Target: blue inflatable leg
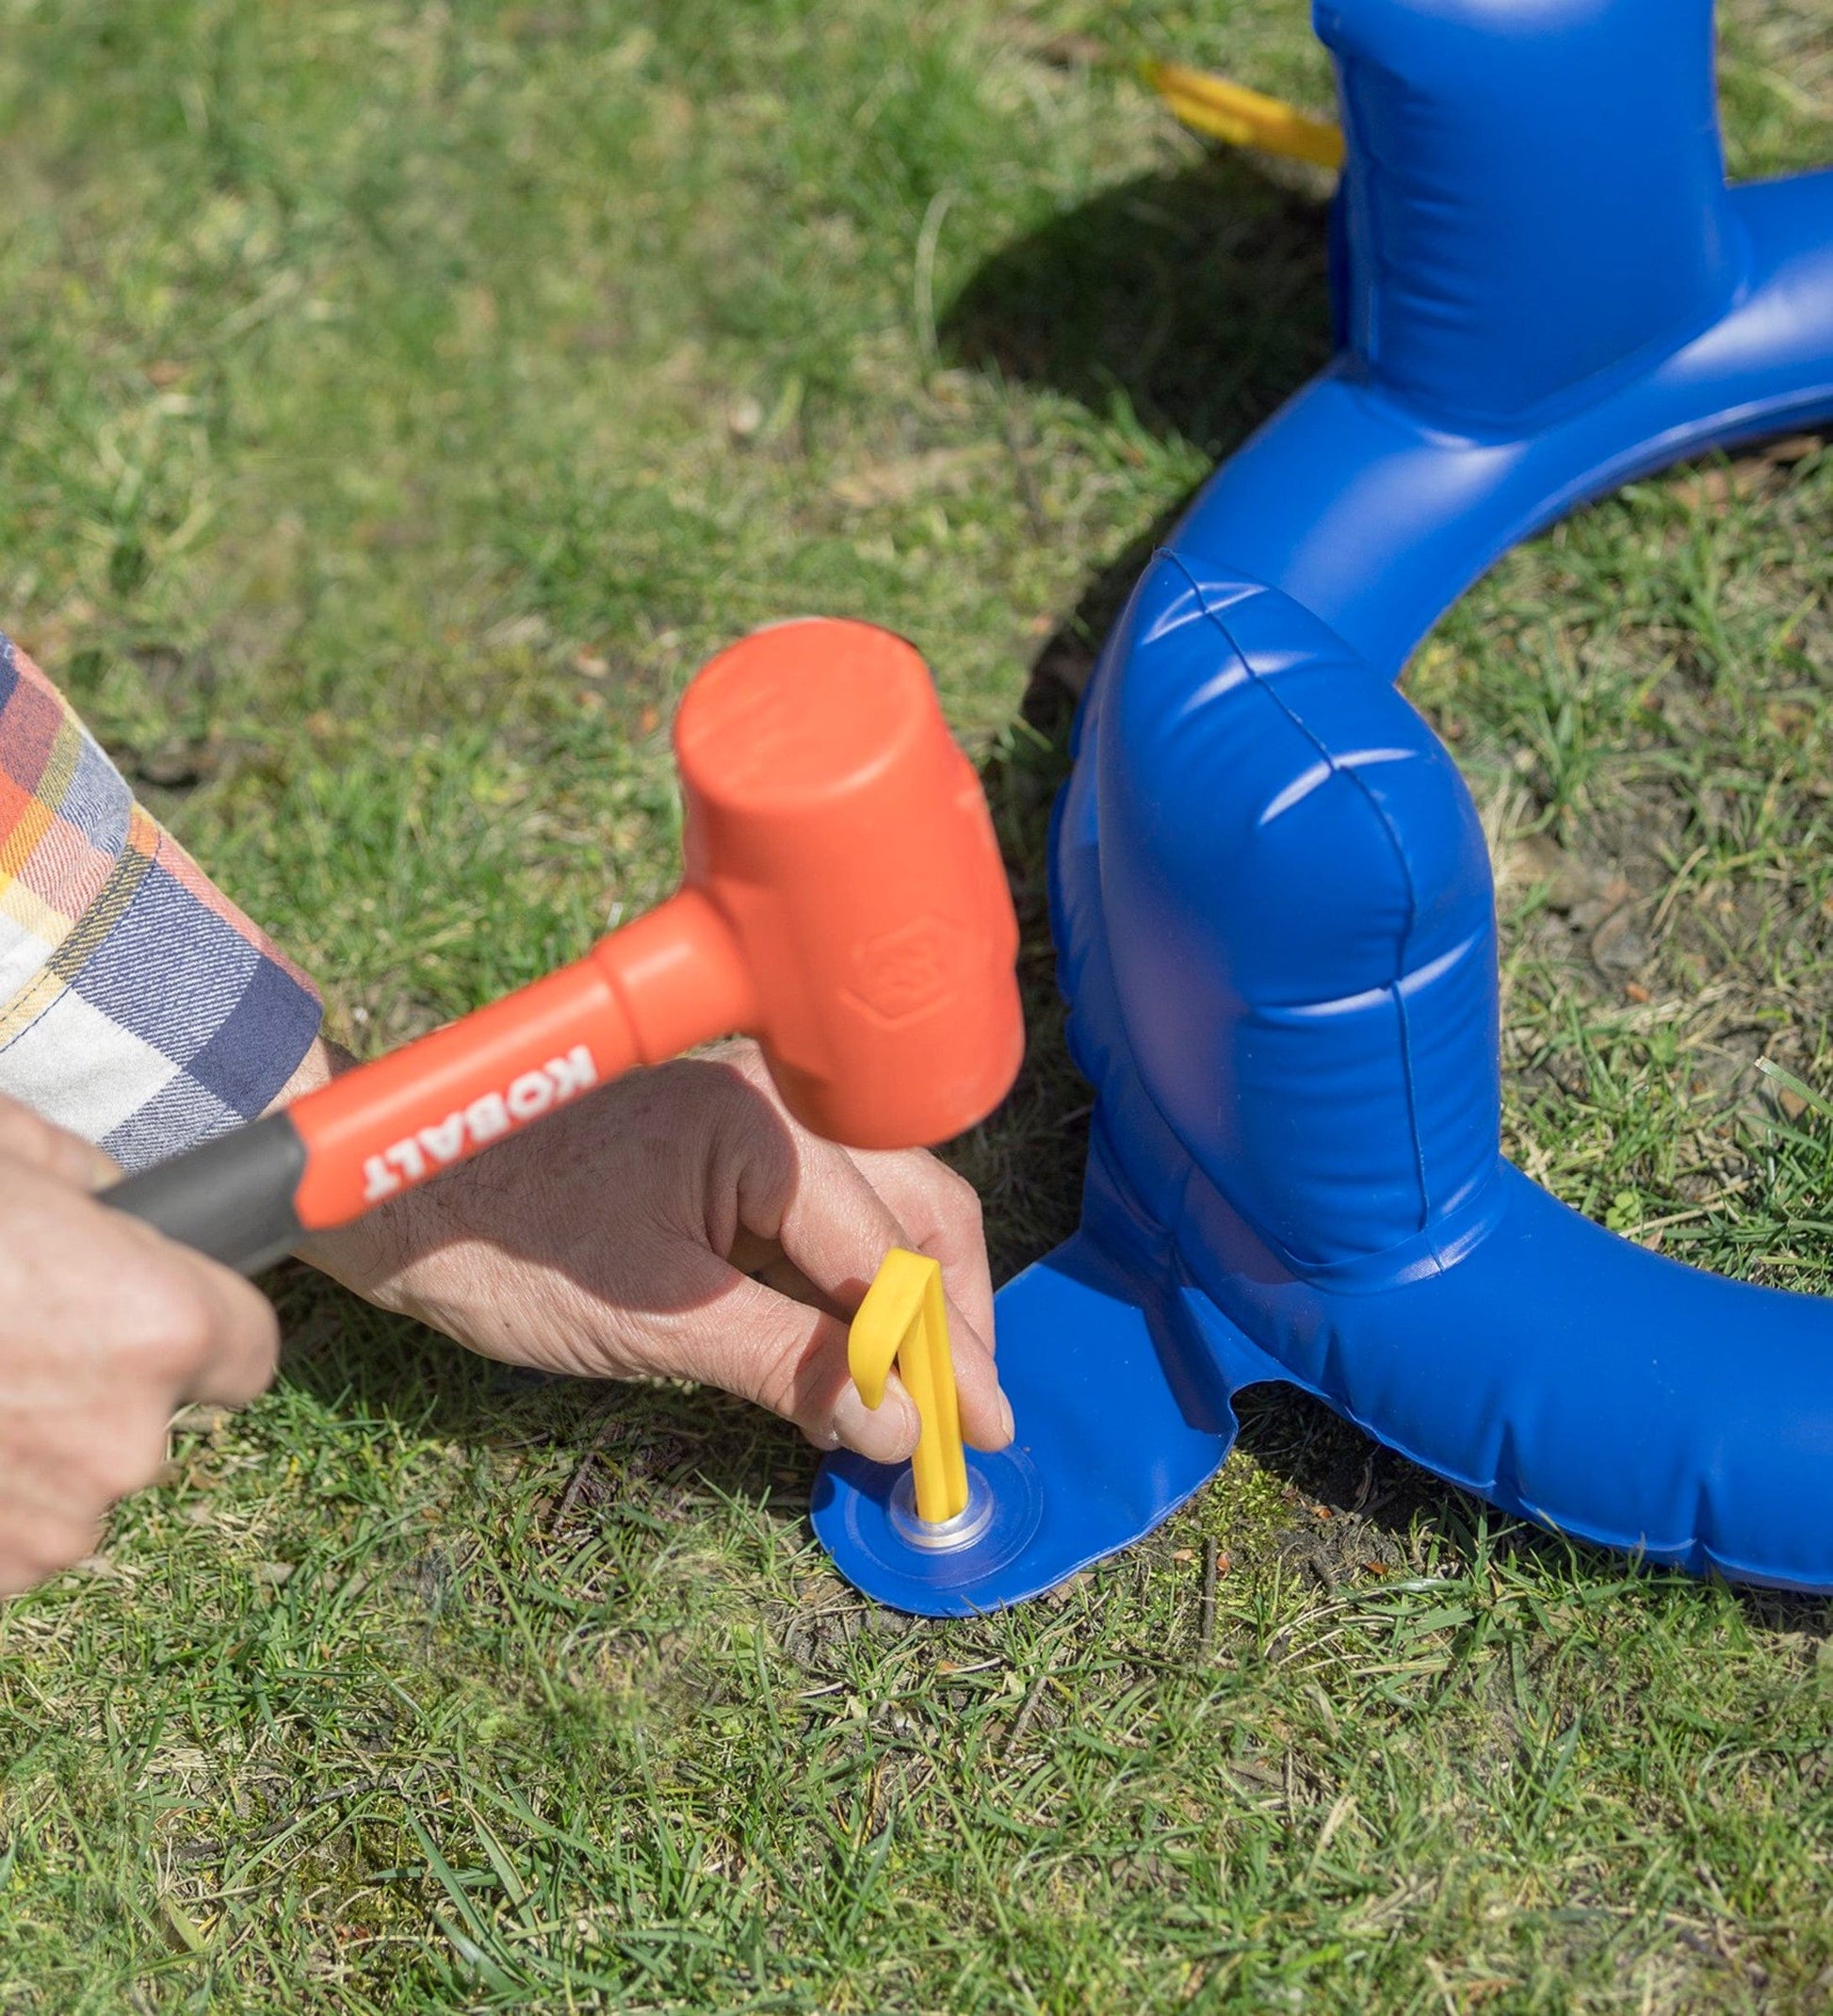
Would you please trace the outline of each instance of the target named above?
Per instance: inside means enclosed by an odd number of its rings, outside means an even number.
[[[1349,267],[1347,367],[1415,413],[1457,429],[1516,431],[1549,414],[1598,375],[1640,376],[1640,366],[1718,319],[1743,279],[1742,242],[1725,184],[1714,98],[1711,0],[1317,0],[1315,27],[1337,59],[1349,147],[1342,189]]]

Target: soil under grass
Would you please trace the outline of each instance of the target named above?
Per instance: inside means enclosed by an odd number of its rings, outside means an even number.
[[[285,8],[247,0],[0,0],[0,618],[71,691],[149,799],[225,884],[325,981],[335,1032],[379,1049],[535,974],[671,885],[675,844],[665,718],[700,658],[749,624],[809,608],[871,616],[914,637],[986,773],[1025,908],[1032,1061],[1007,1108],[954,1153],[981,1187],[1001,1273],[1041,1255],[1073,1226],[1088,1096],[1063,1060],[1043,904],[1043,835],[1075,688],[1156,527],[1326,351],[1321,188],[1176,133],[1131,77],[1143,52],[1209,64],[1322,109],[1330,85],[1299,0],[1185,3],[612,0]],[[286,1269],[284,1376],[249,1414],[187,1422],[166,1483],[123,1509],[89,1564],[0,1613],[0,2008],[9,2011],[575,2009],[1816,2010],[1833,2000],[1833,1612],[1649,1574],[1511,1526],[1282,1390],[1255,1395],[1238,1455],[1196,1502],[1134,1553],[1014,1615],[937,1628],[867,1608],[828,1569],[804,1523],[813,1456],[773,1422],[705,1393],[521,1382]],[[1504,913],[1509,1150],[1564,1198],[1664,1250],[1749,1279],[1833,1287],[1827,1125],[1755,1065],[1832,1086],[1833,452],[1816,439],[1636,486],[1513,557],[1439,627],[1407,685],[1456,749],[1493,831]],[[1734,170],[1763,174],[1833,158],[1833,30],[1823,0],[1731,0],[1722,78]]]

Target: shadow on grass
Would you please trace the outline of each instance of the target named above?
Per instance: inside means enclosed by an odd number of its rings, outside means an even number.
[[[1116,425],[1123,455],[1132,431],[1190,443],[1217,460],[1232,450],[1329,359],[1330,338],[1324,208],[1319,198],[1271,180],[1241,154],[1219,153],[1177,172],[1141,176],[1099,194],[997,252],[959,293],[942,319],[940,339],[951,359],[1017,385],[1063,393]],[[1089,582],[1071,615],[1043,644],[1021,711],[1026,726],[1054,747],[1064,773],[1069,723],[1100,643],[1150,556],[1189,503],[1186,497],[1128,542]],[[988,780],[998,805],[999,776]],[[1042,851],[1042,827],[1029,837]]]
[[[1329,346],[1324,211],[1318,198],[1273,182],[1242,154],[1215,154],[1176,173],[1144,175],[1102,192],[996,253],[960,292],[940,324],[943,345],[958,360],[1021,384],[1053,387],[1102,415],[1134,422],[1162,438],[1175,435],[1218,456],[1226,452],[1327,360]]]

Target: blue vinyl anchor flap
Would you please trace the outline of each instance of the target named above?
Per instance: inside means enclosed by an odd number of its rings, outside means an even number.
[[[996,1455],[968,1452],[972,1486],[991,1489],[997,1511],[982,1537],[960,1552],[927,1552],[911,1546],[896,1529],[890,1502],[905,1466],[877,1465],[846,1452],[826,1459],[819,1475],[813,1507],[815,1532],[857,1587],[891,1608],[936,1616],[967,1616],[1039,1594],[1151,1528],[1213,1474],[1234,1439],[1233,1417],[1221,1413],[1209,1426],[1193,1425],[1178,1404],[1146,1317],[1093,1244],[1078,1239],[1023,1273],[1001,1293],[1001,1318],[1010,1309],[1011,1347],[1000,1351],[1000,1375],[1020,1429],[1014,1446]]]

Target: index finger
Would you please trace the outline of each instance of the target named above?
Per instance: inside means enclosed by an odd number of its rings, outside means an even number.
[[[892,1246],[937,1254],[901,1220],[848,1152],[809,1135],[804,1138],[797,1177],[776,1234],[787,1257],[820,1293],[849,1311],[855,1309]],[[948,1296],[950,1336],[964,1435],[976,1447],[998,1450],[1012,1439],[1012,1415],[999,1388],[989,1341],[952,1293]],[[990,1317],[990,1289],[985,1297]]]
[[[248,1404],[269,1385],[278,1363],[279,1329],[277,1314],[265,1295],[244,1277],[138,1220],[97,1204],[93,1244],[115,1278],[128,1287],[148,1343],[165,1353],[173,1384],[173,1405],[214,1403],[236,1406]]]

